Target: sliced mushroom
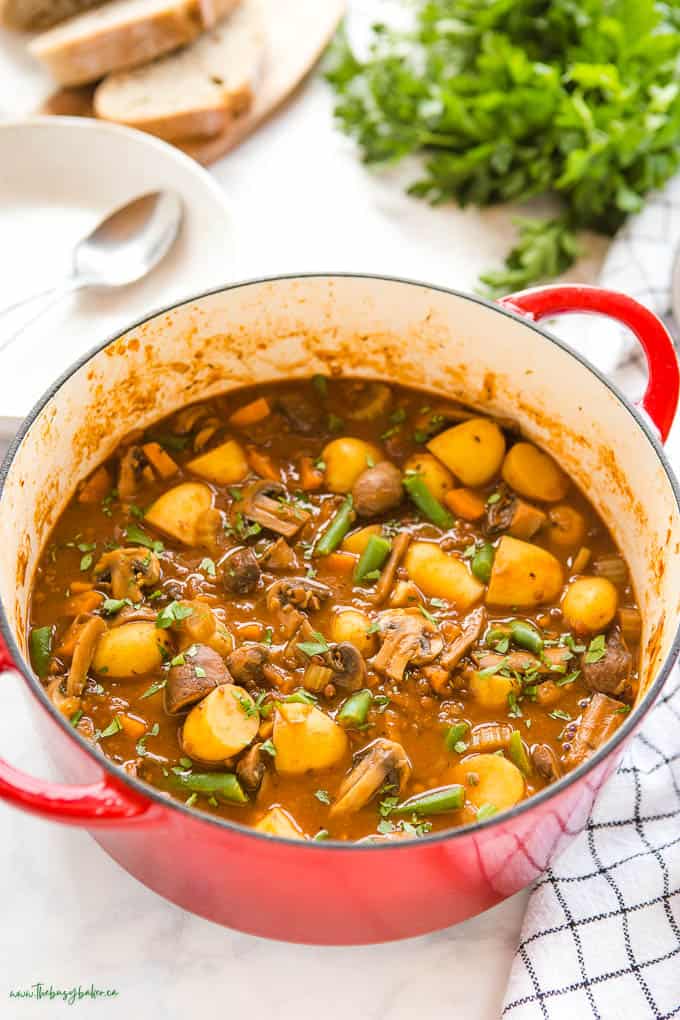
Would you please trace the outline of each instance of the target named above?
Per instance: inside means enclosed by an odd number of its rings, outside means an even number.
[[[166,685],[164,689],[164,708],[167,714],[175,715],[184,711],[207,695],[214,687],[230,682],[230,676],[224,662],[218,653],[206,645],[195,645],[185,653],[177,656],[168,672]]]
[[[65,681],[63,677],[55,677],[50,683],[47,688],[47,692],[48,696],[58,711],[67,718],[71,719],[75,712],[79,710],[81,702],[80,696],[70,695],[65,692]]]
[[[259,790],[266,771],[266,753],[262,751],[263,744],[259,742],[252,745],[241,757],[236,766],[236,774],[243,788],[249,793],[254,794]]]
[[[202,403],[182,408],[174,417],[172,423],[173,431],[179,435],[186,435],[194,430],[199,423],[211,416],[213,412],[209,404]]]
[[[390,387],[384,383],[376,382],[358,382],[353,384],[348,401],[347,417],[354,421],[367,421],[375,419],[386,412],[391,404],[392,394]]]
[[[269,570],[278,571],[288,571],[292,572],[299,569],[299,562],[295,551],[286,541],[283,537],[280,537],[267,549],[262,558],[263,562]]]
[[[362,655],[356,647],[350,642],[342,642],[335,645],[322,657],[324,663],[333,673],[331,680],[333,684],[341,688],[354,691],[364,686],[367,674],[366,664]]]
[[[70,697],[80,697],[83,691],[89,670],[93,660],[97,644],[101,636],[107,629],[106,624],[100,616],[83,616],[79,618],[82,622],[75,643],[69,672],[66,684],[66,694]]]
[[[251,593],[257,588],[261,574],[260,568],[256,557],[252,550],[247,547],[237,551],[230,556],[224,564],[222,577],[225,590],[231,595],[243,595]]]
[[[329,813],[332,816],[356,812],[366,806],[384,787],[401,795],[411,775],[412,768],[410,760],[401,744],[384,738],[378,738],[361,751],[355,756],[353,768],[343,781]]]
[[[264,667],[268,665],[270,658],[269,649],[260,645],[244,645],[230,652],[226,660],[227,668],[237,683],[249,689],[260,686],[265,679]]]
[[[598,662],[587,662],[587,655],[582,658],[582,673],[584,682],[589,689],[606,694],[616,695],[622,692],[629,677],[632,666],[632,657],[623,639],[620,629],[616,626],[607,637],[604,656]]]
[[[548,782],[554,782],[561,776],[562,770],[556,755],[550,746],[546,744],[539,744],[534,747],[531,755],[534,767],[539,775]]]
[[[353,504],[356,512],[360,517],[370,517],[384,513],[398,506],[403,499],[402,475],[399,469],[389,461],[382,461],[364,470],[359,476],[352,489]]]
[[[396,609],[383,611],[379,618],[380,627],[379,635],[382,639],[382,647],[373,660],[373,668],[393,680],[402,680],[407,665],[424,665],[434,660],[443,649],[443,639],[437,627],[417,611]]]
[[[392,588],[398,568],[411,542],[411,534],[403,530],[393,539],[391,551],[387,561],[382,570],[374,595],[374,603],[378,605],[382,604],[388,596]]]
[[[141,446],[131,445],[126,451],[121,458],[119,465],[118,486],[118,491],[120,498],[123,502],[132,502],[137,496],[141,487],[145,484],[154,481],[154,474],[148,459]]]
[[[109,628],[113,629],[127,623],[145,621],[155,621],[157,617],[157,612],[149,605],[137,605],[133,606],[125,606],[117,613],[109,619]]]
[[[614,734],[623,721],[626,705],[597,691],[583,714],[573,735],[569,740],[571,746],[565,758],[567,767],[571,769],[579,765]]]
[[[323,602],[331,596],[332,592],[327,586],[306,578],[287,578],[276,582],[267,590],[266,605],[269,612],[275,613],[280,625],[288,637],[292,636],[298,628],[304,618],[303,611],[317,611]]]
[[[143,589],[154,586],[160,581],[161,573],[159,560],[155,553],[143,547],[133,547],[113,550],[104,554],[95,566],[94,576],[97,581],[110,582],[112,596],[116,599],[129,599],[133,602],[140,602],[143,597]]]
[[[481,607],[476,609],[466,617],[460,634],[446,647],[439,660],[441,666],[451,672],[479,639],[486,624],[487,614],[485,608]]]
[[[284,486],[280,483],[269,480],[260,480],[247,484],[243,489],[240,500],[235,506],[245,516],[266,528],[288,538],[293,537],[310,519],[309,513],[285,501],[288,497]]]

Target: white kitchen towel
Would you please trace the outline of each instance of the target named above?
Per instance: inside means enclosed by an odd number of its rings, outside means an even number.
[[[617,771],[601,795],[585,831],[532,890],[508,984],[503,1014],[504,1020],[641,1020],[680,1017],[680,671],[673,671],[663,696],[648,716]],[[626,224],[612,244],[599,283],[632,295],[665,318],[670,310],[671,269],[675,250],[680,241],[680,176]],[[644,389],[644,359],[618,328],[592,326],[589,344],[593,362],[610,371],[623,390],[634,398]]]

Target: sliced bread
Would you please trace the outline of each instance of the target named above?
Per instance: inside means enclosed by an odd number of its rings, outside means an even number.
[[[94,107],[97,117],[141,129],[169,141],[197,137],[213,136],[224,130],[231,120],[249,107],[265,50],[265,38],[256,0],[245,0],[236,11],[188,47],[135,70],[109,75],[95,90]]]
[[[29,31],[44,30],[68,18],[100,5],[105,0],[0,0],[0,22],[14,29]]]
[[[29,47],[33,55],[45,65],[61,85],[79,85],[98,80],[111,72],[143,64],[192,41],[235,7],[240,0],[111,0],[105,5],[86,12],[59,25],[34,39]]]

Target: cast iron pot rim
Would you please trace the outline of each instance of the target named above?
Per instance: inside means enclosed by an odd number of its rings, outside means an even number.
[[[195,811],[174,798],[168,798],[153,787],[126,773],[93,747],[56,708],[47,697],[43,686],[25,661],[9,625],[4,606],[0,599],[0,629],[17,668],[38,700],[67,735],[73,740],[117,783],[129,786],[138,794],[166,809],[175,810],[189,817],[194,822],[229,830],[238,836],[279,843],[306,852],[327,850],[353,852],[389,851],[393,852],[414,850],[418,847],[463,838],[474,832],[508,822],[558,796],[593,770],[613,752],[639,724],[657,699],[680,652],[680,621],[671,647],[656,677],[637,709],[629,714],[614,736],[583,763],[554,783],[511,808],[486,820],[412,839],[374,843],[356,843],[334,840],[296,840],[262,833],[242,824]],[[27,415],[8,449],[0,469],[0,500],[3,495],[6,479],[21,443],[42,411],[65,382],[97,354],[132,330],[176,309],[231,290],[285,281],[320,279],[356,279],[418,287],[473,302],[531,329],[576,360],[602,383],[626,409],[649,442],[661,463],[675,497],[680,513],[680,486],[657,435],[644,413],[640,412],[602,372],[548,330],[508,307],[469,293],[408,278],[381,274],[346,272],[302,272],[252,278],[214,287],[197,295],[180,299],[167,306],[154,310],[96,345],[78,359],[49,387]],[[124,819],[115,827],[125,828]]]

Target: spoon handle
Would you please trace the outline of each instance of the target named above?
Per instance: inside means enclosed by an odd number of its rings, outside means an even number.
[[[0,309],[0,352],[10,346],[21,334],[67,294],[81,285],[74,277],[68,277],[52,287]],[[13,320],[22,312],[18,317],[19,322],[12,327]],[[5,332],[6,323],[8,332]]]

